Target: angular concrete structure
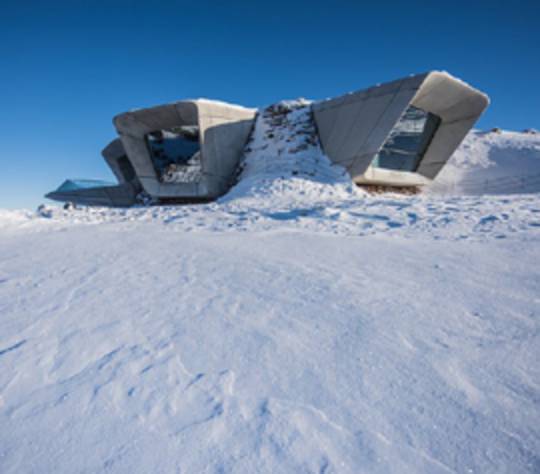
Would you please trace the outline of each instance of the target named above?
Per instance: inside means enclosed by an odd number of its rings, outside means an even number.
[[[144,190],[151,196],[163,200],[193,201],[215,199],[228,191],[253,124],[256,110],[231,105],[215,101],[199,100],[191,100],[123,113],[114,118],[114,123],[127,153]],[[190,153],[182,159],[156,166],[158,160],[175,146],[174,141],[178,141],[185,139],[184,144],[177,143],[177,151],[184,146]]]
[[[55,191],[48,193],[45,197],[54,200],[66,202],[73,202],[85,205],[120,207],[128,207],[136,204],[136,198],[142,189],[137,176],[120,140],[115,139],[102,151],[102,155],[118,181],[117,185],[91,180],[67,180]]]
[[[430,72],[381,85],[333,99],[318,102],[313,105],[313,111],[322,146],[326,154],[332,161],[345,167],[357,184],[373,184],[401,186],[417,186],[425,184],[434,179],[489,103],[486,95],[444,72]]]
[[[127,183],[133,183],[133,185],[140,188],[140,184],[134,169],[127,155],[120,139],[115,139],[108,144],[102,151],[102,155],[120,184]]]
[[[313,116],[323,150],[331,161],[346,168],[358,185],[421,186],[434,179],[489,103],[486,95],[446,73],[429,72],[312,104]],[[90,205],[131,206],[142,191],[155,202],[199,202],[212,200],[226,193],[234,182],[247,140],[253,127],[256,110],[216,101],[200,99],[182,101],[116,115],[113,121],[119,136],[101,152],[118,181],[118,185],[86,181],[67,181],[47,198]]]

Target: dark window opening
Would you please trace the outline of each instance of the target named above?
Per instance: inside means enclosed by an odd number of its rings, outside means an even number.
[[[196,126],[182,126],[171,129],[154,131],[147,134],[146,139],[150,152],[153,164],[162,182],[176,183],[199,182],[202,176],[202,169],[199,138],[199,128]]]
[[[411,172],[416,171],[435,133],[441,122],[441,118],[436,115],[413,106],[409,106],[403,115],[391,131],[386,141],[372,162],[373,167],[381,168],[400,171],[407,171]]]

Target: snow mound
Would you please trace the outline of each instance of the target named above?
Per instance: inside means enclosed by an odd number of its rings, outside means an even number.
[[[489,132],[473,130],[467,136],[431,186],[427,188],[428,192],[459,195],[500,194],[515,194],[540,192],[540,134],[532,130],[521,133],[508,131],[494,130]]]
[[[215,202],[203,205],[134,207],[129,209],[86,207],[64,209],[60,207],[44,207],[37,213],[0,214],[0,229],[5,233],[20,230],[29,233],[40,232],[47,229],[66,230],[73,227],[103,224],[130,228],[136,224],[144,224],[176,233],[261,233],[277,231],[288,231],[360,237],[383,235],[412,239],[485,241],[519,237],[527,239],[537,237],[540,233],[540,193],[506,196],[407,196],[398,194],[364,195],[357,199],[328,201],[324,203],[299,205],[289,204],[274,208],[257,207],[256,203],[245,206],[247,199],[233,200],[229,203],[221,204]]]
[[[252,134],[247,144],[237,184],[220,202],[225,203],[234,203],[252,208],[286,208],[323,204],[336,200],[345,201],[365,195],[365,191],[355,186],[344,168],[331,162],[321,148],[311,108],[311,102],[304,99],[277,103],[259,111]],[[424,189],[429,194],[475,195],[490,194],[520,194],[540,192],[540,134],[534,130],[528,130],[521,133],[495,129],[487,132],[476,130],[471,131],[443,169],[433,184]]]
[[[311,109],[311,102],[301,99],[290,101],[283,101],[261,110],[257,116],[254,128],[246,147],[237,185],[219,202],[224,203],[241,200],[243,205],[272,208],[309,203],[311,205],[322,201],[351,199],[363,193],[355,186],[344,168],[334,164],[324,154],[320,145]]]
[[[32,211],[22,209],[18,210],[0,209],[0,229],[21,225],[26,223],[35,218],[39,217],[39,214],[31,212]]]

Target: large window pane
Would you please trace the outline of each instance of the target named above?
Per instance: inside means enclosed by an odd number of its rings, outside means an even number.
[[[160,130],[149,133],[146,137],[154,166],[161,181],[171,183],[194,182],[200,181],[202,173],[198,126],[184,126],[169,130]]]
[[[403,171],[415,171],[417,168],[433,136],[441,121],[440,117],[410,105],[403,115],[391,131],[387,140],[372,162],[372,166],[380,168]]]

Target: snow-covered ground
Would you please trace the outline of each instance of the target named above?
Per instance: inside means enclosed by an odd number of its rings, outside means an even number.
[[[540,133],[532,130],[528,133],[511,132],[502,130],[496,131],[486,131],[473,130],[468,135],[451,159],[438,176],[432,187],[433,192],[448,194],[507,194],[540,192]]]
[[[195,206],[118,209],[46,209],[41,212],[0,211],[0,472],[231,473],[540,473],[540,194],[450,195],[440,189],[415,196],[367,194],[351,185],[341,170],[330,165],[313,136],[305,103],[289,103],[260,116],[238,185],[217,203]],[[458,183],[456,168],[475,174],[483,161],[475,151],[468,161],[457,153],[447,180]],[[481,139],[501,140],[509,135],[476,133]],[[482,169],[497,168],[496,156],[488,146],[484,155],[495,164]],[[525,144],[528,152],[515,158],[536,153],[538,142]]]

